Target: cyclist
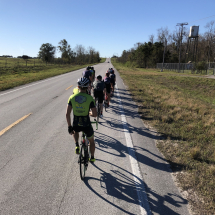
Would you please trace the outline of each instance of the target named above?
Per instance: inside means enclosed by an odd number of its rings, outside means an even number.
[[[97,111],[95,106],[95,102],[92,96],[88,95],[87,92],[89,81],[86,77],[82,77],[78,82],[79,93],[71,95],[69,98],[67,108],[66,114],[66,118],[68,126],[68,132],[73,135],[76,144],[76,148],[75,150],[76,154],[80,154],[80,150],[78,141],[79,139],[79,132],[82,131],[86,134],[86,136],[90,143],[90,149],[91,155],[90,162],[94,162],[95,160],[94,155],[95,151],[94,132],[93,128],[91,124],[89,115],[93,117],[97,117]],[[73,109],[73,126],[71,123],[71,118],[70,114]]]
[[[103,76],[99,75],[95,78],[97,78],[97,80],[93,82],[94,95],[95,99],[98,98],[98,102],[100,106],[100,110],[101,112],[97,114],[100,114],[101,117],[103,117],[103,104],[104,96],[106,91],[106,87],[104,82],[102,81],[102,77]]]
[[[111,69],[110,67],[107,71],[109,74],[111,70]]]
[[[91,67],[92,77],[93,75],[93,81],[95,81],[95,72],[94,67]]]
[[[108,71],[107,70],[105,77],[103,81],[104,81],[106,89],[106,92],[108,99],[107,98],[108,106],[109,108],[110,96],[110,87],[111,89],[110,79],[109,75],[110,75]]]
[[[112,94],[113,96],[114,92],[114,88],[116,80],[116,77],[114,73],[114,72],[113,68],[111,71],[110,69],[110,77],[111,81],[109,82],[111,82]]]
[[[79,93],[79,88],[77,87],[73,89],[73,94],[75,94]]]
[[[88,94],[92,94],[90,93],[91,91],[91,84],[93,81],[93,77],[92,73],[91,68],[89,65],[84,72],[83,70],[82,76],[88,79],[89,81]]]

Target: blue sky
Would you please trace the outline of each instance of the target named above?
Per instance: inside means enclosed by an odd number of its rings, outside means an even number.
[[[0,55],[11,55],[15,57],[25,54],[32,57],[36,57],[39,51],[40,47],[43,43],[50,43],[54,46],[57,46],[61,39],[66,39],[73,49],[77,45],[83,45],[86,49],[90,46],[100,53],[100,57],[110,57],[115,54],[120,56],[123,50],[127,50],[133,47],[136,42],[149,42],[149,35],[154,34],[157,38],[157,29],[167,26],[171,33],[176,29],[176,23],[189,22],[188,28],[193,25],[200,25],[200,33],[204,33],[205,29],[204,26],[209,22],[215,19],[215,0],[208,0],[204,1],[200,0],[152,0],[148,1],[144,0],[111,0],[107,1],[91,0],[0,0]],[[55,56],[61,56],[58,51]]]

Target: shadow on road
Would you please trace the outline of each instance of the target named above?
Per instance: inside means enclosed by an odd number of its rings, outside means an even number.
[[[183,204],[187,204],[187,200],[186,200],[179,196],[169,193],[165,196],[161,196],[149,188],[147,186],[142,180],[130,172],[125,169],[106,161],[98,159],[93,166],[99,170],[101,175],[100,178],[86,177],[84,181],[85,185],[93,192],[102,199],[126,214],[137,214],[137,212],[133,213],[133,209],[131,207],[132,212],[129,212],[129,208],[125,208],[127,203],[138,205],[143,208],[144,203],[140,202],[138,198],[136,190],[138,190],[143,197],[147,193],[151,195],[147,197],[150,204],[151,210],[159,214],[179,215],[166,205],[167,203],[174,206],[180,208]],[[102,191],[100,193],[97,191],[90,185],[91,181],[99,181],[100,185]],[[107,173],[100,167],[104,165],[110,165],[111,170]],[[116,201],[120,199],[122,201]]]
[[[163,136],[160,136],[156,131],[152,131],[147,128],[143,127],[135,127],[131,125],[127,122],[126,124],[129,130],[129,133],[137,133],[143,136],[145,136],[152,139],[157,140],[163,139]],[[115,118],[107,117],[104,116],[104,120],[106,120],[106,122],[99,122],[99,125],[101,125],[105,127],[110,128],[116,131],[123,131],[123,123],[122,121]]]
[[[135,156],[134,158],[139,162],[149,166],[155,169],[157,169],[163,171],[170,172],[169,164],[163,162],[167,161],[166,160],[159,156],[150,152],[149,151],[142,148],[136,147],[132,148],[128,147],[116,139],[107,135],[97,132],[98,136],[97,134],[95,138],[96,146],[96,150],[102,151],[109,154],[120,157],[125,157],[129,155],[129,151],[133,152],[135,152],[130,154]],[[146,151],[152,155],[157,159],[158,157],[161,162],[158,162],[138,152],[140,149],[144,151]],[[98,148],[97,146],[98,143]]]
[[[187,205],[188,203],[186,199],[173,193],[168,193],[162,196],[150,188],[139,178],[132,173],[116,165],[103,160],[98,159],[93,166],[99,170],[101,175],[99,179],[92,177],[86,177],[85,182],[86,186],[102,199],[120,210],[126,214],[132,214],[133,211],[129,212],[123,207],[121,207],[121,203],[117,204],[117,199],[127,202],[142,206],[142,205],[139,201],[137,194],[137,190],[143,194],[147,193],[150,206],[152,212],[160,214],[171,214],[175,215],[180,214],[171,209],[171,204],[175,208],[179,208],[183,205]],[[138,162],[162,172],[171,172],[170,166],[163,157],[156,154],[140,146],[134,146],[134,148],[127,147],[127,145],[123,142],[124,138],[118,139],[96,131],[95,134],[96,150],[104,152],[112,156],[121,157],[133,156]],[[112,129],[116,131],[132,133],[147,137],[155,140],[164,138],[159,136],[157,132],[148,129],[144,127],[135,127],[127,122],[125,127],[129,130],[124,130],[123,121],[116,119],[118,118],[106,117],[104,113],[104,118],[105,122],[100,122],[99,124],[109,129]],[[131,95],[124,90],[117,89],[120,91],[120,96],[123,107],[123,114],[128,118],[141,118],[137,112],[138,106],[133,103],[131,98],[130,100],[126,97]],[[113,104],[107,112],[111,111],[118,115],[122,110],[119,104],[119,97],[114,97],[111,102]],[[99,193],[90,186],[90,180],[98,181],[100,182],[100,186],[103,191],[103,194]],[[103,165],[111,165],[108,172],[103,171]],[[178,166],[178,170],[182,169],[182,166]],[[114,203],[113,199],[116,199],[116,203]],[[172,163],[173,166],[177,164]]]

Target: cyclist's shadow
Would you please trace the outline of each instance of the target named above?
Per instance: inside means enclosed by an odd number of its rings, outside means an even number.
[[[100,178],[89,177],[85,177],[84,182],[89,189],[102,199],[125,213],[125,214],[138,214],[139,209],[138,206],[136,212],[134,213],[134,211],[132,207],[128,207],[127,210],[125,206],[128,206],[128,203],[133,204],[139,205],[139,202],[138,197],[135,190],[136,190],[136,183],[133,178],[133,174],[122,168],[106,161],[101,160],[97,158],[96,163],[98,163],[108,165],[108,164],[118,170],[110,170],[110,172],[106,172],[101,168],[95,164],[92,165],[96,168],[97,168],[101,175]],[[91,184],[90,180],[94,180],[94,185],[96,180],[100,185],[100,191],[94,189],[90,184]],[[123,201],[123,203],[118,201],[112,201],[114,196],[114,200],[115,199]],[[138,190],[142,189],[140,188],[142,187],[138,186]],[[129,208],[133,211],[129,213]],[[140,192],[144,192],[143,190]],[[123,205],[123,207],[120,206]]]
[[[127,170],[107,161],[97,159],[95,164],[91,164],[100,172],[100,178],[90,177],[85,177],[84,182],[87,187],[99,197],[114,207],[120,210],[126,214],[140,214],[140,209],[138,208],[143,206],[141,205],[145,205],[144,202],[140,202],[137,194],[137,190],[142,197],[146,196],[146,191],[148,195],[148,200],[151,204],[150,205],[152,212],[160,214],[169,214],[180,215],[169,207],[167,205],[173,205],[175,207],[180,208],[183,204],[187,204],[187,200],[177,195],[169,193],[163,196],[159,195],[151,189],[139,178],[132,173]],[[95,190],[90,184],[95,184],[96,180],[100,185],[101,190],[97,190],[98,186],[97,185]],[[107,169],[107,165],[111,165],[107,173],[102,168],[103,164]],[[128,212],[130,208],[132,212]],[[164,204],[164,202],[169,204]],[[115,199],[115,201],[112,200]],[[133,206],[136,205],[136,207]]]

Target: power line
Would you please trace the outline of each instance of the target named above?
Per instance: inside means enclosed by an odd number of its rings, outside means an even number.
[[[199,21],[212,17],[214,17],[215,15],[211,15],[213,16],[206,17],[198,20],[195,20],[187,23],[192,23],[198,21]]]

